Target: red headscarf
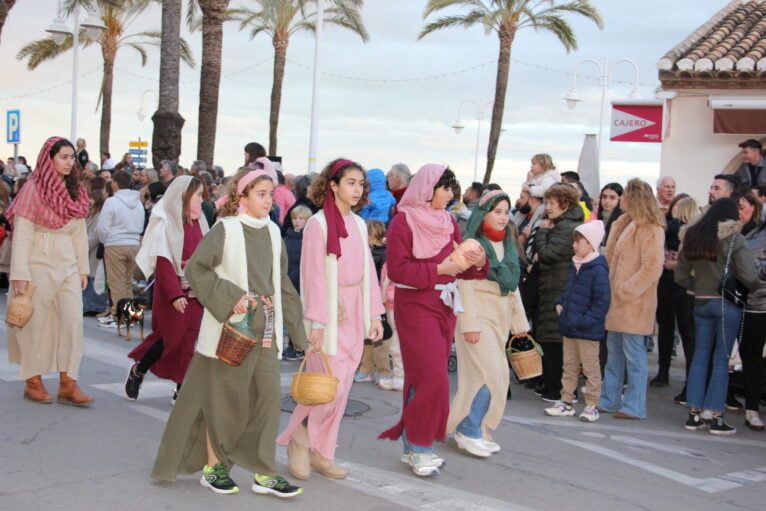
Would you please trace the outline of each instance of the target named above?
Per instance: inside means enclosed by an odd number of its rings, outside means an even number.
[[[434,193],[434,187],[438,182],[446,169],[444,165],[428,164],[421,167],[411,180],[401,201],[398,206],[398,211],[405,213],[407,223],[413,234],[413,255],[419,259],[428,259],[438,254],[450,241],[454,228],[450,214],[444,209],[432,209],[429,203]]]
[[[335,202],[335,196],[329,183],[338,172],[345,167],[352,166],[358,167],[358,164],[346,159],[342,159],[335,162],[330,171],[326,192],[326,196],[323,205],[323,210],[327,225],[327,236],[326,251],[327,255],[334,254],[340,258],[341,252],[340,238],[346,238],[348,235],[343,217]]]
[[[73,218],[86,218],[89,207],[89,198],[86,188],[80,184],[78,198],[73,201],[67,190],[64,180],[53,167],[53,163],[49,154],[51,149],[62,137],[51,137],[44,144],[38,156],[37,163],[30,179],[23,187],[6,213],[7,219],[12,222],[13,216],[18,215],[50,229],[58,229],[64,226]],[[79,181],[81,171],[76,161],[70,173]]]

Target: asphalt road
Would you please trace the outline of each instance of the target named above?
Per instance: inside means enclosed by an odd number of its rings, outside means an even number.
[[[742,413],[727,416],[739,432],[732,437],[715,437],[706,431],[689,432],[682,428],[686,410],[671,401],[682,382],[682,360],[674,361],[670,388],[649,391],[649,419],[629,422],[604,415],[598,423],[582,423],[573,418],[548,418],[543,414],[544,403],[523,387],[512,384],[513,398],[507,405],[505,419],[495,436],[503,451],[487,459],[478,459],[458,450],[452,439],[436,448],[449,462],[438,478],[417,478],[399,460],[400,444],[375,438],[398,419],[401,393],[381,391],[369,383],[355,383],[350,398],[371,407],[358,417],[343,419],[336,457],[351,472],[347,480],[334,481],[315,474],[304,484],[305,494],[286,501],[249,492],[250,474],[236,467],[231,476],[243,488],[238,495],[218,496],[198,485],[199,474],[182,477],[172,484],[151,481],[149,473],[171,404],[172,384],[148,375],[137,402],[126,401],[121,390],[130,363],[125,354],[138,343],[117,338],[116,331],[97,327],[94,319],[86,317],[86,344],[80,379],[81,388],[96,400],[87,410],[59,404],[41,405],[22,399],[23,383],[17,380],[18,367],[7,363],[5,325],[0,326],[0,511],[33,510],[170,510],[249,509],[376,510],[423,509],[450,510],[581,510],[762,509],[766,493],[766,435],[745,429]],[[282,385],[285,395],[298,362],[283,362]],[[50,393],[56,391],[57,375],[50,374],[45,381]],[[278,448],[278,462],[286,464],[285,448]],[[656,357],[650,354],[650,376],[656,369]],[[4,295],[0,300],[0,310],[4,310]],[[453,392],[457,379],[452,373]]]

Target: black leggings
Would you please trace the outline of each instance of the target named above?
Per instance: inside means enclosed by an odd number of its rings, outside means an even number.
[[[742,338],[739,350],[743,365],[743,378],[745,387],[746,409],[758,411],[762,388],[763,366],[763,349],[766,338],[766,313],[755,313],[745,312]]]
[[[681,337],[686,364],[686,373],[687,377],[694,352],[695,335],[694,328],[694,297],[687,294],[686,290],[673,281],[674,271],[664,270],[657,289],[658,301],[656,316],[658,327],[658,358],[659,366],[658,375],[663,376],[667,379],[670,367],[676,324]]]
[[[147,351],[142,359],[138,362],[137,371],[145,375],[154,363],[161,358],[164,348],[164,344],[162,339],[158,339]]]

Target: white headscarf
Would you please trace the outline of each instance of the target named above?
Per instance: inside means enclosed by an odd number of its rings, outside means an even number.
[[[183,202],[183,195],[192,180],[192,176],[184,175],[175,178],[165,192],[161,199],[152,209],[151,216],[144,235],[140,249],[136,257],[136,263],[147,278],[154,273],[158,256],[164,257],[171,262],[177,275],[182,276],[184,271],[181,267],[184,238],[184,231],[182,214]],[[205,215],[201,214],[198,220],[203,236],[207,233],[209,229]]]

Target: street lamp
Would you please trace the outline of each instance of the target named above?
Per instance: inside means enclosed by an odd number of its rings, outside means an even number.
[[[72,94],[71,115],[70,127],[71,141],[74,143],[77,137],[77,111],[78,87],[79,32],[81,28],[85,30],[85,37],[92,40],[97,39],[101,34],[107,28],[100,19],[94,16],[90,16],[82,23],[79,22],[80,7],[79,3],[75,3],[73,10],[73,28],[71,31],[66,24],[59,4],[59,10],[56,17],[51,24],[46,30],[50,35],[55,44],[60,45],[64,43],[68,35],[72,34],[73,38]]]
[[[582,99],[576,87],[577,75],[580,66],[587,63],[591,63],[597,66],[600,78],[601,96],[600,112],[598,134],[598,167],[600,171],[600,163],[603,145],[603,121],[605,110],[606,93],[610,86],[611,80],[611,73],[616,66],[621,63],[628,63],[634,68],[635,74],[632,88],[628,96],[629,98],[634,99],[640,98],[640,93],[638,89],[639,71],[638,65],[632,60],[624,58],[617,60],[610,68],[608,57],[604,57],[603,65],[595,59],[585,59],[580,61],[574,69],[572,85],[569,91],[564,98],[569,109],[575,108]]]
[[[144,99],[147,93],[152,93],[156,95],[156,92],[150,89],[146,89],[143,93],[141,97],[141,101],[139,110],[137,112],[137,116],[139,120],[140,121],[142,121],[147,117],[143,108],[144,104]]]
[[[468,99],[461,103],[458,109],[457,117],[452,126],[456,134],[460,134],[465,127],[461,121],[460,114],[463,106],[467,103],[473,104],[475,110],[477,125],[477,129],[475,151],[475,156],[473,180],[474,182],[477,180],[478,160],[481,122],[484,117],[484,111],[488,106],[492,104],[492,100],[485,103],[478,102]]]

